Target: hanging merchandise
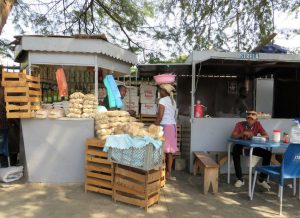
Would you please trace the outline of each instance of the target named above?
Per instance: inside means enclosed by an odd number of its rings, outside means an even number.
[[[116,102],[116,107],[120,109],[121,107],[122,109],[123,105],[121,98],[121,95],[118,88],[116,83],[112,75],[108,75],[107,77],[108,79],[109,85],[111,89],[114,96],[114,98]]]
[[[107,75],[103,81],[107,91],[107,94],[109,102],[109,108],[115,108],[116,106],[116,102],[112,91],[108,81],[108,78]]]
[[[64,97],[68,96],[68,86],[66,80],[65,74],[63,68],[58,68],[56,72],[56,77],[57,83],[59,94],[60,97]]]

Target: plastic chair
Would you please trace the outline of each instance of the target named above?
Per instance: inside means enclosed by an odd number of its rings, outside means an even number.
[[[8,146],[8,128],[1,128],[0,131],[0,154],[5,155],[7,157],[8,163],[8,167],[10,167],[10,160]]]
[[[280,215],[282,215],[282,208],[283,188],[285,179],[295,179],[300,178],[300,144],[290,144],[284,155],[284,159],[283,160],[282,165],[277,166],[279,165],[260,166],[256,167],[255,175],[254,175],[252,191],[251,196],[251,200],[253,199],[253,195],[255,187],[255,184],[258,172],[261,172],[266,174],[269,175],[270,179],[278,183],[279,185],[280,208]]]

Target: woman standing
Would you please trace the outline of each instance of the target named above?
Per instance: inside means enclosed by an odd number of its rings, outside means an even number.
[[[171,170],[173,162],[173,154],[177,152],[177,142],[176,119],[176,103],[173,98],[173,94],[175,89],[172,85],[168,84],[163,84],[159,86],[160,97],[156,121],[155,122],[156,125],[160,125],[163,127],[165,142],[163,146],[164,152],[166,156],[166,165],[167,173],[166,178],[172,180],[176,180],[176,177],[171,177]]]

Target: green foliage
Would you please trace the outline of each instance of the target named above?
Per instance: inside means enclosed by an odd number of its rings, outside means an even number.
[[[195,1],[185,0],[70,0],[19,0],[13,11],[13,22],[21,35],[28,27],[38,34],[52,35],[96,34],[105,33],[110,42],[120,45],[140,55],[140,62],[163,63],[181,63],[185,60],[180,54],[189,53],[193,50],[221,49],[228,51],[250,51],[263,39],[274,32],[273,27],[273,11],[291,13],[298,17],[300,5],[299,0],[263,0],[259,1],[247,0],[199,0]],[[286,29],[281,31],[287,36],[293,34],[299,34],[299,30],[293,29]]]

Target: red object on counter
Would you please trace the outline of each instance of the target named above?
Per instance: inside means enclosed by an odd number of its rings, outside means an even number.
[[[197,118],[202,118],[203,116],[203,110],[200,100],[197,100],[197,102],[195,106],[194,107],[194,117]]]

